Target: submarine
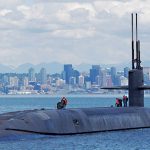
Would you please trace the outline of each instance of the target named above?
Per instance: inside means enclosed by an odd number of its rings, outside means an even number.
[[[56,109],[50,109],[28,110],[5,113],[0,115],[0,137],[9,135],[13,135],[27,133],[45,134],[52,135],[66,135],[79,134],[100,132],[109,131],[126,130],[133,129],[146,128],[150,128],[150,108],[144,107],[144,90],[149,90],[150,86],[145,86],[143,79],[143,68],[141,67],[140,50],[140,42],[137,35],[137,14],[135,14],[136,18],[136,43],[134,43],[134,30],[133,28],[134,24],[133,22],[134,16],[135,15],[131,14],[132,24],[132,68],[129,72],[129,77],[128,86],[104,87],[101,88],[111,90],[116,89],[129,90],[129,107],[105,107],[83,108],[78,108]],[[134,51],[134,46],[136,48]]]

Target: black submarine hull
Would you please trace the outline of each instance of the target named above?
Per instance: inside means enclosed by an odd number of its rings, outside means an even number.
[[[123,108],[109,107],[104,108],[100,107],[101,108],[97,107],[98,108],[87,108],[69,109],[55,110],[57,109],[36,110],[24,111],[2,114],[0,116],[0,132],[4,133],[4,135],[6,131],[8,135],[9,132],[16,131],[18,133],[23,131],[24,132],[44,134],[55,135],[65,135],[78,134],[89,133],[109,131],[122,130],[134,129],[143,128],[149,128],[150,126],[150,108],[138,107],[121,107]]]

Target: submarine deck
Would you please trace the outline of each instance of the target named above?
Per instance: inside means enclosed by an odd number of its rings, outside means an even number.
[[[84,108],[64,109],[60,110],[54,109],[29,110],[13,112],[2,114],[0,116],[0,136],[6,135],[11,133],[12,134],[16,134],[26,132],[44,134],[58,135],[77,134],[96,132],[109,131],[120,130],[131,129],[142,128],[146,128],[150,127],[150,108],[138,107],[97,107],[95,108]]]

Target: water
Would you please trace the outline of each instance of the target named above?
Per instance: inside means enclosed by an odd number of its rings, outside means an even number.
[[[0,138],[0,150],[57,150],[94,150],[92,149],[99,150],[150,150],[150,129],[139,129],[137,130],[120,131],[112,132],[105,132],[90,134],[77,135],[67,136],[56,136],[42,135],[32,134],[22,135],[4,138]],[[30,96],[32,97],[26,96],[22,97],[18,96],[4,96],[0,98],[0,113],[27,109],[48,108],[56,108],[56,104],[61,97],[37,96]],[[86,97],[80,96],[71,96],[66,98],[70,99],[69,100],[68,107],[73,108],[91,107],[106,106],[110,106],[114,104],[116,96],[90,96]],[[145,106],[150,108],[150,97],[145,97]]]

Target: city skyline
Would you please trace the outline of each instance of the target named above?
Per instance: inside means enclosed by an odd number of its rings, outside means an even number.
[[[95,94],[102,94],[111,93],[115,94],[116,93],[125,92],[126,94],[126,91],[109,91],[101,89],[101,87],[123,86],[129,85],[128,84],[128,73],[130,69],[131,68],[127,67],[123,68],[123,70],[118,70],[116,67],[110,66],[110,68],[104,68],[99,65],[91,65],[90,69],[89,69],[85,72],[81,72],[78,70],[76,70],[72,64],[64,64],[62,69],[61,72],[58,72],[54,74],[47,72],[46,68],[42,67],[39,72],[35,72],[35,68],[28,68],[28,73],[0,73],[0,95],[6,94],[13,95],[20,94],[18,95],[31,94],[51,94],[49,95],[58,94]],[[150,82],[150,67],[145,67],[143,68],[144,74],[144,84],[149,86]],[[150,91],[145,92],[148,94],[149,92]]]
[[[106,1],[102,0],[76,0],[78,1],[70,0],[71,1],[65,0],[44,0],[15,0],[12,2],[9,0],[2,0],[0,7],[0,34],[1,38],[0,47],[0,64],[4,64],[16,66],[25,63],[29,63],[38,64],[46,61],[46,63],[56,61],[60,63],[71,63],[77,65],[82,63],[95,64],[116,64],[125,62],[129,63],[131,60],[130,56],[131,52],[131,37],[130,32],[131,12],[137,12],[139,16],[139,34],[141,41],[141,56],[143,61],[149,60],[150,53],[148,50],[150,46],[149,40],[150,36],[149,26],[150,20],[149,16],[150,12],[150,8],[149,1],[135,0],[130,1],[128,0],[123,1],[113,0]]]
[[[18,73],[0,73],[0,93],[1,95],[6,94],[10,94],[8,95],[15,94],[53,94],[64,93],[68,94],[75,93],[81,94],[81,93],[85,94],[90,93],[101,93],[102,95],[106,91],[99,89],[104,86],[121,85],[126,85],[128,82],[128,73],[129,69],[127,66],[123,71],[119,71],[114,67],[109,68],[111,69],[99,67],[101,66],[99,65],[93,65],[92,64],[91,69],[87,70],[87,72],[80,72],[74,68],[72,64],[64,64],[63,70],[60,72],[53,74],[51,74],[47,73],[46,69],[42,67],[39,72],[36,73],[34,68],[30,68],[28,69],[28,73],[16,74]],[[147,77],[145,82],[149,82],[149,76],[145,76]],[[147,67],[147,72],[149,72],[149,70]]]

